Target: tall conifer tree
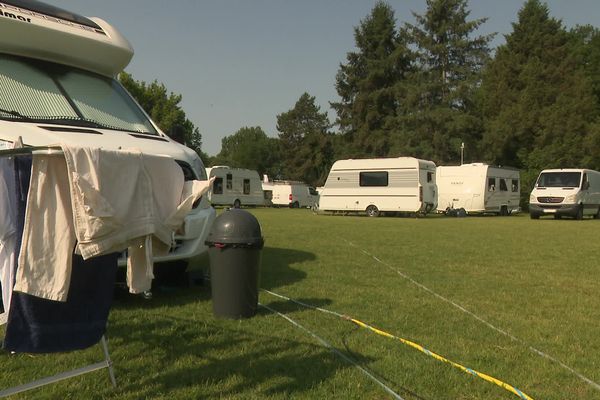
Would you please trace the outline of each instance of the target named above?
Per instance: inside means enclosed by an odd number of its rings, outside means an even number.
[[[413,12],[417,24],[407,24],[406,28],[413,42],[417,65],[416,71],[411,77],[407,92],[403,93],[405,107],[399,121],[413,134],[410,141],[414,154],[438,162],[455,162],[459,160],[461,142],[465,142],[472,155],[482,131],[481,121],[475,112],[474,97],[480,78],[480,71],[489,58],[488,43],[494,35],[474,36],[474,33],[487,19],[467,20],[470,12],[467,8],[467,0],[427,0],[427,8],[423,16]]]
[[[347,53],[347,63],[341,65],[336,78],[336,89],[342,101],[330,105],[336,110],[338,118],[336,121],[345,137],[347,145],[346,156],[388,156],[391,142],[390,138],[395,129],[393,122],[397,107],[395,88],[398,82],[403,80],[410,69],[410,55],[402,36],[397,33],[394,12],[389,5],[383,2],[378,2],[367,17],[355,29],[354,35],[357,51]]]
[[[548,7],[537,0],[528,0],[518,14],[518,22],[513,24],[513,32],[506,36],[506,44],[499,47],[494,60],[489,64],[485,72],[482,87],[483,111],[485,119],[485,129],[483,149],[491,162],[511,165],[525,169],[525,187],[530,186],[534,177],[540,169],[554,167],[578,167],[589,150],[585,145],[593,122],[598,118],[596,98],[593,94],[591,81],[587,78],[570,38],[560,21],[550,17]]]

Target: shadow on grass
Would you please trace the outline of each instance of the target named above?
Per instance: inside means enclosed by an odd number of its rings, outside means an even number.
[[[199,271],[195,271],[193,278],[182,273],[180,277],[168,276],[162,280],[160,275],[155,280],[152,291],[153,295],[152,299],[144,299],[142,295],[130,295],[124,285],[124,275],[117,280],[122,282],[115,288],[115,301],[112,307],[139,307],[148,308],[168,306],[180,306],[193,302],[210,300],[211,296],[210,287],[210,280],[208,276],[198,280]],[[315,260],[316,256],[312,253],[291,249],[265,247],[261,253],[260,277],[259,281],[260,287],[271,290],[281,286],[293,284],[306,278],[306,272],[292,267],[292,265]]]
[[[142,398],[149,398],[160,394],[172,393],[174,398],[210,399],[245,396],[255,398],[277,395],[287,398],[312,390],[322,382],[336,375],[338,371],[353,367],[338,358],[328,349],[312,342],[309,336],[305,342],[283,338],[277,331],[270,335],[263,331],[255,332],[244,331],[228,325],[208,320],[200,324],[196,321],[188,321],[184,318],[162,316],[144,325],[144,330],[131,330],[132,326],[126,322],[113,324],[111,336],[134,344],[140,352],[153,354],[150,369],[162,368],[161,372],[149,374],[135,365],[121,365],[120,376],[128,376],[128,382],[118,388],[122,395],[132,395]],[[176,331],[176,335],[169,334],[170,331]]]
[[[315,254],[308,252],[292,249],[283,248],[265,247],[262,252],[262,257],[260,271],[260,287],[271,290],[285,285],[289,285],[300,281],[306,278],[306,272],[292,267],[293,265],[316,260]]]

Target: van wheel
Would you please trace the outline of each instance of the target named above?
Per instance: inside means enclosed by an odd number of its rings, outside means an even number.
[[[537,219],[535,220],[539,219],[539,215],[535,214],[530,214],[530,218],[533,219]]]
[[[241,208],[241,201],[238,199],[236,199],[233,204],[233,207],[236,208]]]
[[[366,208],[366,212],[367,216],[372,217],[378,217],[380,213],[377,207],[373,205],[371,205]]]
[[[599,206],[598,211],[593,217],[595,219],[600,219],[600,208]]]
[[[583,218],[583,205],[580,205],[575,216],[575,219],[578,220],[582,220]]]

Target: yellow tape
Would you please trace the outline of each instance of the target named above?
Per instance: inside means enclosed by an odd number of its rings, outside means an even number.
[[[487,381],[493,383],[514,394],[515,394],[524,400],[533,400],[532,398],[515,387],[490,376],[463,366],[428,350],[422,346],[418,344],[402,338],[393,335],[373,327],[363,322],[349,317],[345,317],[350,321],[361,327],[365,328],[377,334],[388,338],[397,340],[424,353],[425,354],[445,363],[446,363],[467,373]]]

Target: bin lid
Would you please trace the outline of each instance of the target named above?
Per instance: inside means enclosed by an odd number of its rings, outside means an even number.
[[[217,243],[224,244],[237,244],[262,247],[263,243],[263,238],[261,234],[261,228],[259,223],[255,216],[245,210],[237,209],[228,209],[216,217],[208,234],[206,239],[205,244],[210,245]]]

